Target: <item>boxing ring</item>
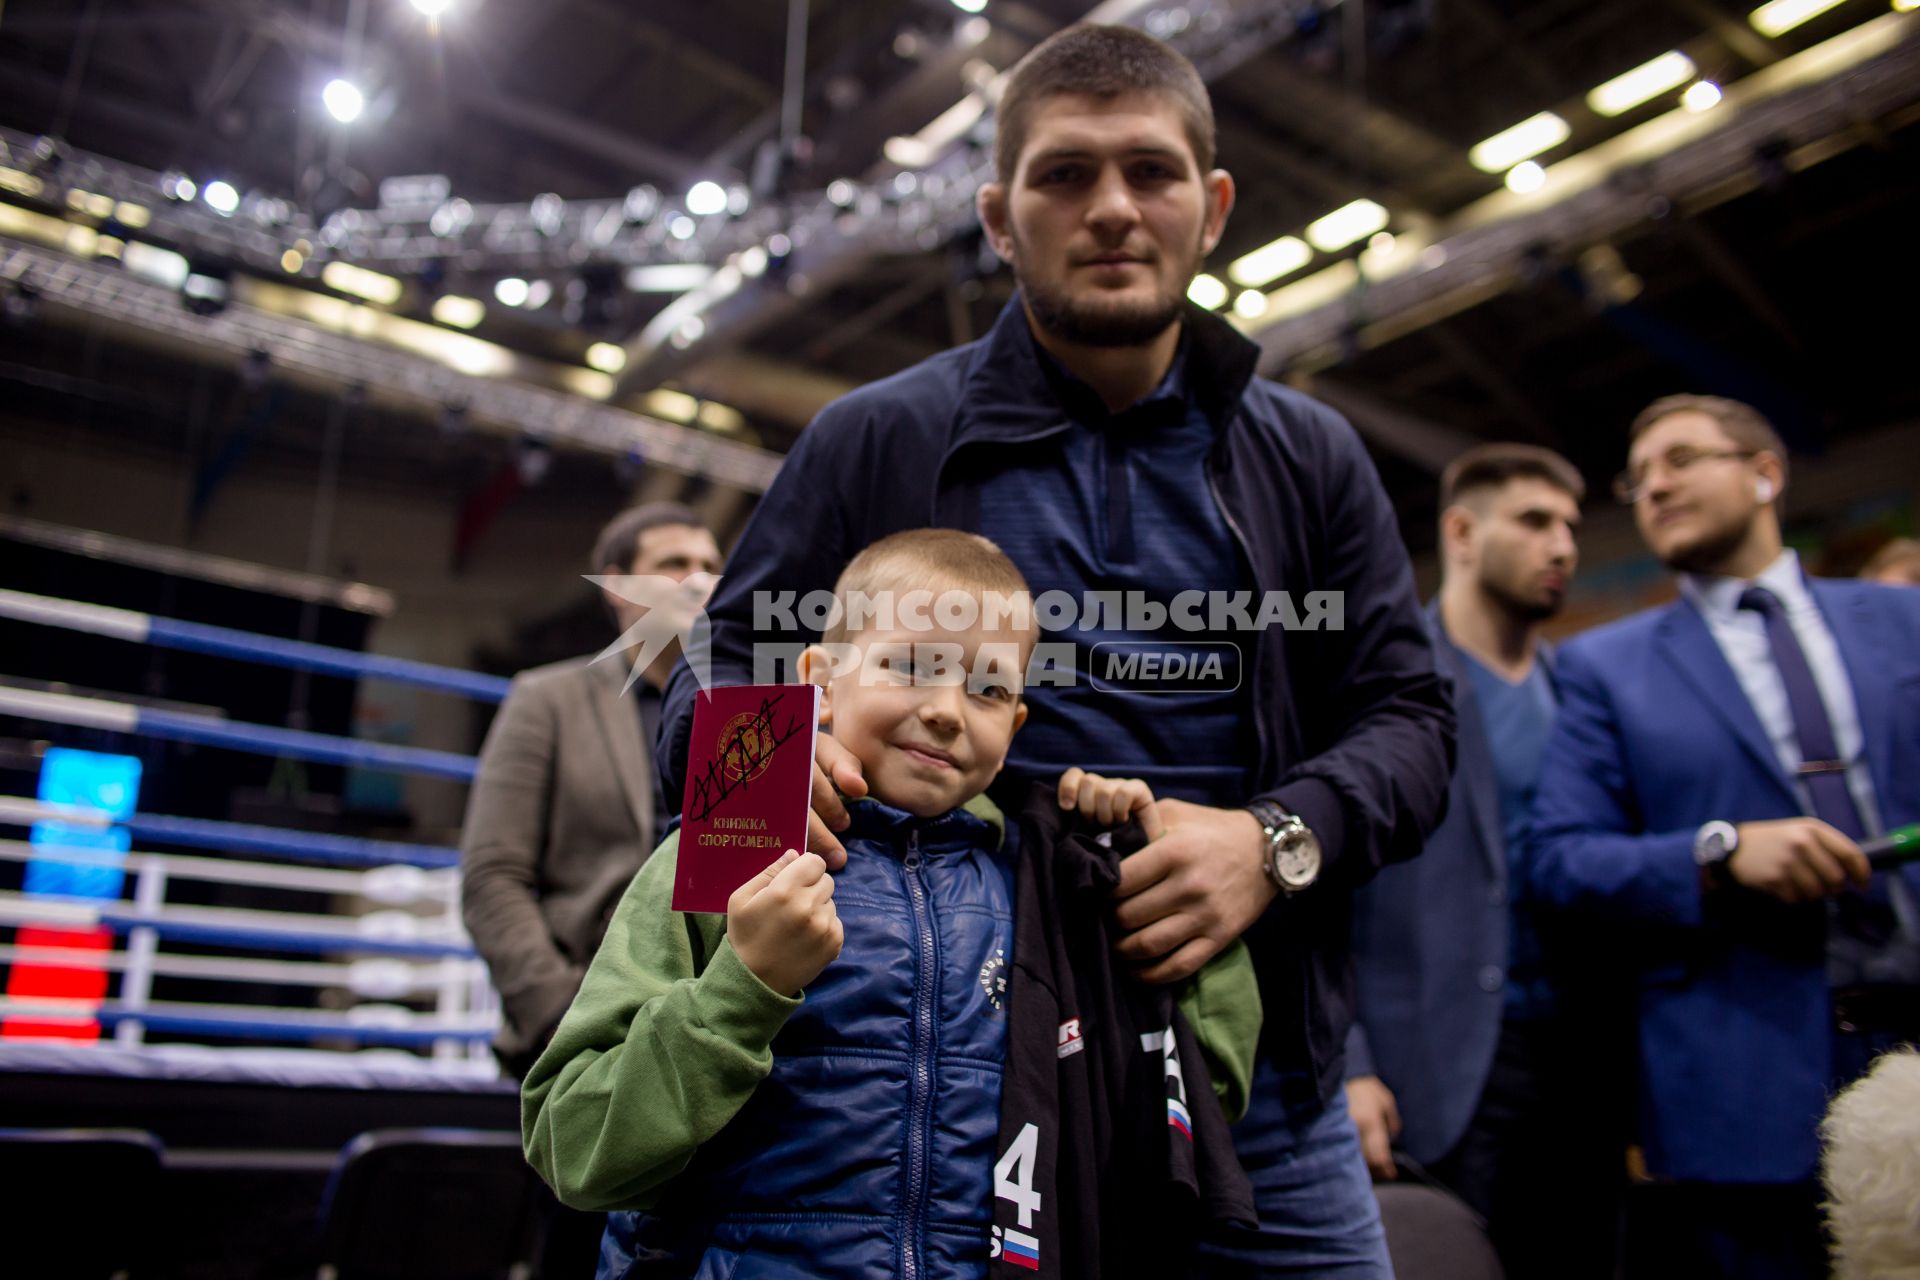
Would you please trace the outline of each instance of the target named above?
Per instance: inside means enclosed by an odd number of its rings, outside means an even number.
[[[144,812],[123,805],[59,803],[45,796],[0,796],[0,861],[25,866],[21,890],[0,891],[0,928],[13,934],[0,953],[11,980],[0,1002],[0,1066],[12,1057],[44,1065],[92,1055],[125,1068],[136,1059],[243,1063],[265,1057],[284,1073],[306,1058],[324,1078],[339,1080],[347,1059],[372,1053],[382,1083],[399,1073],[441,1080],[491,1080],[497,1075],[487,1045],[499,1024],[498,1001],[460,920],[458,854],[454,848]],[[0,674],[0,714],[50,726],[94,730],[285,759],[471,782],[477,764],[472,756],[280,727],[102,697],[19,687]],[[491,704],[504,698],[509,682],[499,677],[14,590],[0,590],[0,619],[326,676],[390,681]],[[199,906],[175,900],[181,887],[199,884],[314,895],[348,908],[329,911]],[[337,1008],[237,1000],[153,999],[154,979],[313,992]],[[206,1046],[151,1043],[155,1037],[214,1040]],[[154,851],[149,845],[184,847],[193,853]]]

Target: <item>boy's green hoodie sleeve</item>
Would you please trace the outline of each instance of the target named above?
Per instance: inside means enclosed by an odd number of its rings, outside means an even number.
[[[567,1206],[590,1211],[644,1207],[742,1107],[772,1066],[771,1042],[798,1003],[767,988],[725,941],[723,915],[683,915],[670,909],[678,838],[671,834],[629,884],[572,1005],[522,1085],[522,1137],[527,1158]]]
[[[1186,1016],[1207,1060],[1213,1084],[1228,1122],[1238,1121],[1247,1110],[1263,1012],[1257,979],[1246,943],[1238,938],[1182,986],[1177,1005]]]

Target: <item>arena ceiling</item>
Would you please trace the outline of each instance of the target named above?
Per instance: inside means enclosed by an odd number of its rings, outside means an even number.
[[[1089,12],[1080,0],[888,0],[821,3],[453,0],[436,19],[404,0],[12,0],[0,12],[0,127],[134,166],[285,202],[317,227],[341,210],[373,210],[384,178],[444,174],[450,198],[500,208],[658,193],[646,217],[666,226],[702,179],[748,197],[731,233],[707,218],[687,247],[657,233],[644,253],[735,263],[743,227],[778,234],[841,180],[860,195],[840,220],[925,218],[914,238],[849,236],[830,266],[780,254],[689,328],[670,312],[686,295],[630,290],[625,271],[580,248],[580,267],[517,264],[475,251],[418,261],[365,260],[406,286],[386,309],[430,324],[441,296],[473,296],[486,310],[472,335],[540,365],[579,367],[598,343],[624,349],[606,368],[611,401],[660,415],[662,386],[722,405],[692,427],[782,452],[825,398],[982,332],[1012,292],[1008,274],[926,193],[903,194],[901,148],[1049,33]],[[1767,136],[1743,144],[1744,164],[1671,200],[1651,188],[1598,233],[1540,231],[1538,240],[1479,286],[1382,316],[1352,287],[1328,296],[1352,318],[1332,341],[1270,345],[1269,371],[1321,389],[1367,433],[1416,543],[1423,537],[1434,458],[1476,438],[1534,439],[1569,452],[1599,487],[1618,461],[1622,422],[1651,396],[1688,387],[1740,393],[1774,408],[1805,448],[1916,415],[1920,392],[1903,372],[1909,326],[1887,319],[1888,283],[1919,278],[1915,92],[1877,99],[1819,137]],[[1509,126],[1552,111],[1566,133],[1539,161],[1593,154],[1676,112],[1685,87],[1705,79],[1726,90],[1722,112],[1754,110],[1738,95],[1871,30],[1876,58],[1904,57],[1920,40],[1920,18],[1882,0],[1799,1],[1814,16],[1770,35],[1748,5],[1719,0],[1216,0],[1148,5],[1111,0],[1097,11],[1190,41],[1214,88],[1222,164],[1236,174],[1240,202],[1211,268],[1257,338],[1288,280],[1241,288],[1228,265],[1357,201],[1373,201],[1403,248],[1445,240],[1502,193],[1506,167],[1476,168],[1472,149]],[[136,333],[90,324],[39,328],[0,362],[19,414],[85,401],[87,429],[138,435],[140,448],[192,449],[185,387],[213,376],[236,403],[249,395],[237,360],[200,370]],[[393,409],[394,426],[355,438],[343,474],[403,477],[426,465],[482,472],[499,439],[450,440],[443,422]],[[280,417],[256,456],[295,466],[322,447],[325,391],[309,387]],[[1665,54],[1682,54],[1688,69],[1645,103],[1608,116],[1588,102],[1596,86]],[[563,456],[547,483],[601,493],[630,478],[603,458]],[[1345,247],[1308,250],[1298,278],[1332,279],[1381,242],[1364,235]],[[325,83],[350,77],[365,99],[360,119],[341,126],[321,106]],[[495,290],[506,276],[528,280],[544,305],[501,305]],[[978,127],[948,146],[961,170],[980,155]],[[805,17],[804,59],[792,67],[794,13]],[[292,282],[318,291],[321,250]]]

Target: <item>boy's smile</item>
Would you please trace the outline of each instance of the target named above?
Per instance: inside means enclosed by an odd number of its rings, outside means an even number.
[[[1016,633],[979,626],[963,631],[938,627],[864,632],[852,637],[852,653],[835,666],[821,649],[811,650],[807,678],[823,685],[821,725],[859,758],[871,795],[922,818],[941,814],[979,795],[1001,770],[1012,736],[1028,715],[1020,695],[1025,645]]]

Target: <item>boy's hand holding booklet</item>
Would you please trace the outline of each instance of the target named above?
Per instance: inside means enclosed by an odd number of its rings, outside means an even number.
[[[726,912],[730,896],[788,850],[806,851],[815,736],[818,728],[819,687],[812,684],[734,686],[703,691],[697,697],[692,723],[672,908],[684,912]]]

